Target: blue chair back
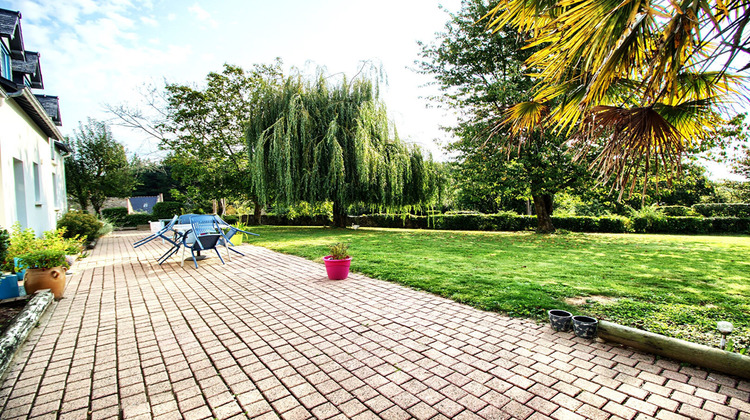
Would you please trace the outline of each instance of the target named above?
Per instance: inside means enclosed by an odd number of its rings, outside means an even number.
[[[196,216],[200,216],[201,215],[193,214],[185,214],[179,216],[178,221],[179,224],[187,224],[191,223],[192,218]]]
[[[222,236],[221,231],[214,216],[210,215],[193,215],[190,221],[192,231],[191,232],[196,239],[192,247],[195,249],[210,249],[215,247],[217,242]]]

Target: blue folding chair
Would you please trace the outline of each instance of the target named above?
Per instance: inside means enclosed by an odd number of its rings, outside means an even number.
[[[178,224],[189,224],[193,216],[199,216],[196,214],[183,214],[185,215],[180,215],[178,219]]]
[[[215,217],[218,224],[221,228],[222,238],[220,241],[220,245],[227,247],[227,249],[236,253],[240,255],[244,256],[244,254],[234,249],[234,245],[231,241],[231,239],[235,234],[240,233],[256,236],[261,236],[258,234],[254,233],[243,230],[231,225],[222,219],[217,215]],[[224,229],[228,229],[229,229],[225,232]],[[230,255],[229,253],[226,254]],[[231,261],[231,255],[230,258]]]
[[[140,240],[136,241],[133,245],[134,248],[141,246],[155,239],[160,238],[164,241],[169,242],[172,246],[167,252],[157,259],[158,263],[161,264],[178,250],[180,245],[179,239],[172,235],[168,235],[172,230],[172,228],[179,218],[175,215],[170,222],[157,232],[150,235]]]
[[[183,250],[182,267],[184,264],[185,249],[189,249],[196,268],[198,268],[196,252],[200,253],[202,251],[212,249],[216,252],[223,265],[225,263],[218,250],[219,243],[223,236],[222,232],[214,216],[208,215],[195,215],[190,218],[191,229],[184,234],[182,240]]]

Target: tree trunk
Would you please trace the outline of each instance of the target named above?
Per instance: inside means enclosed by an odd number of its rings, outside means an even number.
[[[346,210],[343,205],[336,201],[334,201],[333,206],[333,226],[341,228],[345,228],[347,223],[347,217]]]
[[[552,196],[548,194],[542,195],[533,195],[534,206],[537,217],[538,224],[537,233],[554,233],[555,229],[552,223],[551,214],[552,216]]]
[[[261,225],[262,207],[259,203],[254,201],[254,213],[253,224],[257,225]]]

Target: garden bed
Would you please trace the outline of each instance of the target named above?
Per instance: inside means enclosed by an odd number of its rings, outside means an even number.
[[[8,327],[16,316],[21,312],[30,299],[27,295],[22,297],[0,300],[0,337],[4,334]]]

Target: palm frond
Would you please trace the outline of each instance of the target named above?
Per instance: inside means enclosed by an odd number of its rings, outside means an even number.
[[[683,134],[654,107],[645,107],[625,108],[610,106],[599,106],[592,109],[591,113],[583,122],[582,127],[573,140],[581,145],[576,159],[581,159],[594,146],[597,139],[604,140],[601,150],[589,167],[599,173],[599,180],[603,183],[613,179],[616,188],[625,191],[629,186],[631,194],[639,176],[643,177],[646,185],[652,170],[656,171],[659,165],[667,174],[668,180],[679,169],[685,146]],[[657,167],[651,168],[652,162],[656,163]],[[671,115],[672,120],[677,115]]]

